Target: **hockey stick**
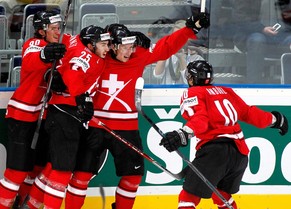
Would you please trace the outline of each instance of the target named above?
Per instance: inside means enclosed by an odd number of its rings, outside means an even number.
[[[134,145],[129,142],[125,139],[121,137],[121,136],[117,134],[107,126],[98,119],[95,117],[94,117],[90,120],[97,124],[101,126],[108,132],[117,139],[133,150],[153,164],[157,167],[163,171],[167,173],[171,176],[177,180],[181,180],[184,176],[184,170],[177,174],[175,174],[171,172],[167,169],[161,165],[156,161],[148,155],[142,151]]]
[[[102,205],[102,209],[105,209],[106,203],[106,199],[104,187],[101,185],[99,187],[100,196],[101,196]],[[96,174],[92,176],[90,180],[90,181],[97,176],[96,175]]]
[[[57,62],[57,60],[54,60],[51,70],[49,78],[48,83],[47,89],[45,94],[44,97],[40,113],[40,115],[39,115],[36,127],[32,141],[31,146],[32,149],[35,149],[38,139],[39,135],[40,128],[44,113],[48,100],[50,92],[53,75],[53,70],[55,69]],[[66,27],[69,14],[71,5],[72,5],[72,0],[68,0],[67,8],[66,9],[63,24],[61,28],[60,36],[58,44],[59,43],[63,42],[62,41],[65,30]]]
[[[141,77],[137,79],[135,89],[135,104],[138,111],[150,124],[161,136],[161,137],[165,138],[165,135],[159,127],[146,115],[141,106],[141,102],[142,92],[144,84],[144,79]],[[181,157],[183,161],[185,161],[188,165],[204,183],[212,190],[229,209],[234,209],[228,202],[219,192],[213,185],[212,183],[208,181],[202,173],[188,160],[185,157],[179,150],[176,150],[176,153]]]
[[[201,13],[205,13],[206,4],[206,0],[201,0],[200,5],[200,11]]]
[[[105,195],[105,191],[102,185],[98,188],[100,189],[100,193],[102,201],[102,209],[105,209],[106,202]]]

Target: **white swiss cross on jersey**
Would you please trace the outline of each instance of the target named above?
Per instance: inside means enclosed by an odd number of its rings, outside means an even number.
[[[125,85],[124,86],[124,81],[118,81],[117,78],[117,74],[110,74],[109,76],[109,80],[103,80],[102,83],[102,88],[108,88],[108,92],[110,95],[114,94],[117,90],[122,89]]]

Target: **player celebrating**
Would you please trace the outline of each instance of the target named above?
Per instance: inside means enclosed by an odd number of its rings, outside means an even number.
[[[168,58],[175,53],[187,42],[189,38],[196,39],[196,34],[202,28],[207,28],[209,25],[209,19],[207,14],[198,14],[197,16],[193,16],[188,19],[185,27],[168,36],[163,38],[157,42],[154,48],[150,48],[150,40],[143,34],[139,32],[130,32],[124,25],[114,24],[108,26],[108,30],[112,38],[111,52],[105,57],[106,66],[99,81],[99,92],[93,97],[94,109],[94,115],[98,118],[118,134],[140,149],[142,149],[142,144],[138,129],[138,114],[134,102],[134,93],[136,80],[142,75],[146,65]],[[115,201],[112,205],[112,208],[121,209],[132,209],[135,199],[136,193],[144,172],[144,161],[142,157],[132,150],[125,146],[121,142],[117,141],[103,129],[91,121],[88,133],[87,142],[90,146],[91,152],[97,153],[97,157],[101,155],[106,148],[113,154],[116,170],[116,174],[121,177],[116,190]]]
[[[288,131],[288,122],[285,116],[276,111],[270,112],[263,111],[255,106],[248,106],[231,88],[212,85],[213,79],[213,70],[211,65],[205,61],[195,61],[188,64],[186,73],[189,89],[185,90],[181,99],[181,113],[183,117],[187,121],[183,128],[178,130],[166,133],[165,138],[162,139],[160,145],[162,145],[170,152],[177,150],[181,146],[187,146],[189,138],[195,135],[198,141],[196,146],[197,152],[193,164],[218,190],[222,195],[234,209],[238,208],[232,197],[233,194],[239,191],[239,186],[248,163],[248,156],[249,150],[245,142],[244,136],[238,121],[243,121],[259,128],[264,128],[269,127],[279,129],[280,135],[285,135]],[[227,207],[221,199],[214,194],[212,195],[212,190],[191,170],[189,169],[186,174],[185,180],[183,184],[183,188],[179,195],[178,209],[196,209],[201,199],[212,197],[213,201],[217,205],[219,209],[227,209]]]
[[[65,57],[62,60],[62,65],[58,66],[58,71],[61,75],[66,88],[63,93],[54,92],[49,102],[48,110],[45,128],[49,134],[50,152],[50,157],[51,163],[48,163],[43,172],[37,178],[36,183],[30,195],[31,197],[27,205],[32,209],[38,208],[42,202],[42,193],[36,190],[41,190],[45,192],[43,199],[44,208],[60,208],[64,197],[66,189],[77,161],[77,153],[79,145],[82,132],[85,128],[83,125],[87,123],[93,115],[93,105],[91,97],[95,92],[97,82],[104,68],[104,58],[109,50],[109,46],[110,35],[103,30],[105,29],[91,25],[82,29],[79,35],[71,37]],[[87,177],[81,173],[78,175],[82,182],[90,181]],[[68,205],[67,208],[74,208]]]
[[[4,178],[0,180],[0,209],[6,209],[10,208],[21,185],[29,173],[33,170],[34,164],[34,159],[35,151],[31,149],[31,144],[39,116],[40,110],[42,106],[43,98],[47,86],[43,78],[46,71],[52,67],[52,62],[63,57],[66,50],[64,44],[59,44],[61,16],[50,12],[42,11],[35,14],[33,20],[33,25],[35,29],[34,37],[26,41],[23,46],[22,53],[22,62],[20,80],[20,85],[15,91],[8,104],[6,115],[8,127],[7,167],[4,173]],[[45,149],[48,147],[42,145],[45,140],[39,140],[36,152],[42,152],[38,149],[41,147]],[[47,159],[36,159],[42,163]],[[30,178],[35,179],[32,175]]]

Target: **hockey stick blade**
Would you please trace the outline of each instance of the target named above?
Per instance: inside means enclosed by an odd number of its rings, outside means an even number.
[[[159,127],[146,115],[141,106],[142,97],[143,81],[141,81],[142,77],[141,77],[137,80],[135,90],[135,104],[137,105],[136,107],[138,111],[150,124],[160,135],[161,137],[165,138],[165,135]],[[208,181],[202,173],[188,160],[186,158],[179,150],[174,151],[182,158],[182,160],[186,162],[188,166],[192,169],[201,180],[212,190],[229,209],[234,209],[228,202],[212,184],[212,183]]]
[[[95,117],[94,117],[90,120],[93,122],[98,125],[103,127],[104,129],[118,140],[133,150],[146,159],[157,167],[161,170],[165,172],[177,180],[181,180],[185,175],[185,170],[183,170],[177,174],[175,174],[170,171],[164,167],[156,161],[151,157],[138,148],[116,133],[103,123],[98,119]]]
[[[135,89],[135,105],[139,112],[141,109],[141,97],[144,85],[144,79],[141,77],[139,77],[136,82]]]

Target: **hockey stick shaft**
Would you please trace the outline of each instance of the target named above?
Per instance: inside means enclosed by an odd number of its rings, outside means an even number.
[[[206,4],[206,0],[201,0],[200,5],[200,11],[201,13],[205,13]]]
[[[98,119],[95,117],[94,117],[90,120],[100,126],[101,126],[108,132],[117,139],[130,148],[146,159],[157,167],[161,170],[165,172],[174,178],[178,180],[180,180],[184,177],[184,173],[183,171],[179,172],[181,173],[175,174],[171,172],[167,169],[161,165],[156,161],[148,155],[122,137],[116,133],[103,123]]]
[[[144,81],[143,82],[143,78],[139,78],[136,83],[135,96],[135,101],[136,107],[138,111],[149,123],[160,135],[162,138],[166,138],[165,135],[161,129],[146,115],[141,106],[141,99]],[[187,158],[178,150],[176,150],[176,152],[182,159],[182,160],[186,162],[188,166],[192,169],[201,180],[212,190],[229,209],[233,209],[233,208],[228,202],[213,185],[189,160],[185,159]]]
[[[100,193],[102,201],[102,209],[105,209],[106,204],[105,191],[102,185],[98,188],[100,189]]]
[[[39,136],[39,134],[40,128],[44,113],[48,100],[50,92],[53,74],[53,70],[55,69],[57,62],[57,60],[54,60],[51,70],[48,82],[48,84],[46,92],[43,98],[43,101],[40,112],[37,122],[36,129],[34,133],[33,139],[31,144],[31,148],[34,149],[35,149]],[[59,43],[63,42],[62,41],[65,30],[67,24],[68,18],[70,12],[70,8],[72,3],[72,0],[68,0],[67,8],[66,8],[64,20],[62,25],[59,39]]]

